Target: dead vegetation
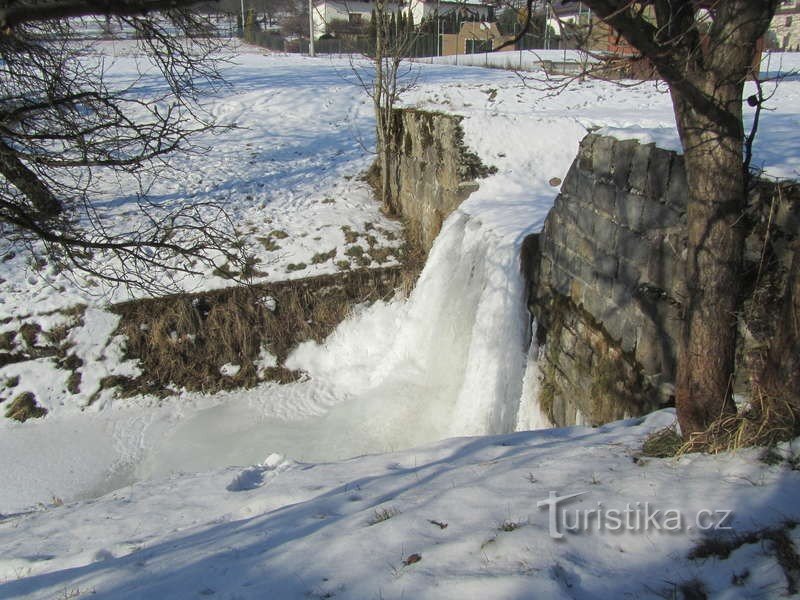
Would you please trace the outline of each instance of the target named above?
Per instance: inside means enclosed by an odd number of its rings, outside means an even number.
[[[128,358],[139,359],[146,377],[137,383],[141,386],[172,385],[192,390],[212,391],[251,386],[262,380],[285,382],[296,380],[299,375],[281,366],[291,350],[300,342],[311,339],[320,342],[344,319],[355,304],[390,298],[404,279],[401,268],[352,271],[312,278],[246,287],[239,287],[196,295],[185,295],[126,303],[113,308],[123,317],[118,332],[126,336]],[[257,361],[263,347],[277,358],[278,366],[260,368]],[[225,363],[240,366],[237,374],[225,376],[219,370]]]
[[[676,454],[699,452],[716,453],[734,451],[741,448],[755,446],[771,447],[780,442],[792,439],[800,434],[800,412],[797,406],[783,399],[768,397],[757,387],[748,406],[731,415],[724,415],[715,421],[704,431],[693,434],[681,447]]]
[[[676,424],[654,432],[646,438],[642,448],[642,455],[657,458],[675,457],[683,446],[683,440],[677,431]]]
[[[12,419],[21,422],[25,421],[32,418],[40,418],[46,415],[48,411],[37,404],[35,395],[30,392],[24,392],[16,397],[8,406],[5,413],[6,418]]]
[[[373,526],[397,516],[401,512],[395,507],[389,507],[376,509],[370,518],[368,522],[368,526]]]
[[[766,554],[773,556],[784,574],[786,581],[786,595],[794,595],[800,591],[800,558],[792,540],[787,532],[794,529],[798,524],[793,521],[787,521],[775,527],[744,533],[736,533],[729,535],[719,535],[709,536],[697,545],[690,553],[688,558],[692,560],[702,560],[710,558],[721,559],[727,559],[732,553],[746,545],[758,544]],[[749,571],[733,575],[732,581],[733,585],[742,585],[749,575]]]

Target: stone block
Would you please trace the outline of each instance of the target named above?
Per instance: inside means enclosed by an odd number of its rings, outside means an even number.
[[[620,225],[634,231],[642,231],[642,217],[645,200],[642,196],[632,192],[618,191],[616,197],[616,217]]]
[[[555,291],[565,296],[568,296],[570,292],[570,288],[572,280],[572,275],[564,269],[557,263],[553,263],[553,268],[551,278],[551,285]]]
[[[631,161],[631,168],[628,180],[628,187],[642,194],[646,192],[648,183],[648,172],[651,154],[655,146],[654,144],[639,144],[635,149]]]
[[[653,248],[650,242],[637,232],[620,228],[617,232],[617,239],[616,244],[617,254],[621,261],[635,264],[642,268],[646,268],[650,260],[650,256],[653,252]]]
[[[576,229],[574,233],[567,242],[567,245],[580,255],[586,257],[592,257],[597,251],[597,247],[592,238],[583,234]]]
[[[612,181],[615,187],[622,190],[627,189],[628,185],[628,180],[631,169],[631,164],[635,150],[639,145],[636,140],[626,140],[620,141],[614,146],[612,164]]]
[[[589,134],[583,138],[580,144],[579,151],[577,159],[581,170],[592,171],[593,169],[593,146],[596,140],[600,137],[595,134]]]
[[[614,147],[618,141],[614,138],[606,136],[602,136],[597,138],[594,142],[592,152],[593,173],[597,179],[605,181],[610,181],[612,175],[613,153]]]
[[[641,269],[638,263],[632,262],[621,256],[620,255],[617,275],[620,285],[629,289],[633,289],[641,282]]]
[[[582,208],[578,211],[576,220],[578,228],[582,234],[588,237],[592,237],[594,234],[594,229],[597,219],[594,212],[586,208]]]
[[[588,291],[583,295],[582,302],[583,309],[594,317],[596,321],[601,321],[608,304],[607,299],[594,291]]]
[[[564,220],[569,221],[574,220],[577,214],[579,205],[576,201],[576,197],[563,194],[559,194],[556,199],[554,206],[554,212]]]
[[[680,214],[685,213],[688,200],[688,185],[685,168],[684,157],[680,155],[674,155],[672,161],[669,180],[663,198],[664,202],[675,210]]]
[[[595,183],[595,179],[594,175],[591,171],[577,170],[573,177],[575,189],[570,193],[567,196],[573,206],[577,209],[582,206],[591,205],[592,201],[592,196]]]
[[[665,363],[665,346],[668,342],[660,335],[658,326],[651,322],[645,320],[640,323],[636,331],[636,342],[635,357],[645,373],[650,375],[664,372],[670,368]]]
[[[618,225],[608,218],[597,214],[594,229],[594,244],[600,251],[609,252],[613,252],[616,246],[616,238],[618,229]]]
[[[624,334],[627,321],[625,316],[625,312],[618,307],[608,303],[605,309],[598,319],[602,324],[609,337],[620,343]]]
[[[598,253],[593,262],[594,269],[597,275],[601,276],[608,279],[613,279],[616,275],[618,268],[618,259],[613,255],[602,253]]]
[[[642,204],[641,226],[642,230],[662,229],[676,226],[680,224],[684,216],[671,206],[652,199],[648,199]]]
[[[650,283],[666,291],[670,290],[673,286],[677,275],[677,263],[675,254],[666,244],[662,242],[655,248],[648,261],[645,279]]]
[[[624,320],[622,325],[619,339],[621,348],[626,353],[634,352],[636,347],[637,339],[637,334],[636,327],[633,320],[629,318]]]
[[[674,153],[662,149],[657,147],[653,147],[650,156],[645,193],[653,199],[661,199],[665,197],[670,178],[671,166]]]
[[[615,186],[609,183],[596,182],[592,194],[592,206],[598,211],[608,215],[614,215],[616,208],[616,200],[617,190]]]
[[[579,188],[578,183],[579,179],[578,175],[579,171],[578,161],[576,160],[572,162],[572,163],[565,177],[561,187],[561,194],[573,195],[576,194]]]

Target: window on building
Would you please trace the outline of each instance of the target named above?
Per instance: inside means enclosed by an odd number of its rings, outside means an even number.
[[[361,25],[363,22],[363,15],[359,13],[349,13],[348,16],[349,23],[355,25]]]
[[[465,54],[485,53],[493,51],[492,40],[480,40],[468,39],[465,40],[466,44],[465,50]]]

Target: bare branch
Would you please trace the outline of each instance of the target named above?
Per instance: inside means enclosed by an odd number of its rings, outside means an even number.
[[[154,12],[188,7],[198,3],[198,0],[55,0],[33,4],[20,4],[5,2],[6,6],[0,9],[0,29],[6,32],[24,24],[64,19],[99,15],[110,16],[146,16]]]

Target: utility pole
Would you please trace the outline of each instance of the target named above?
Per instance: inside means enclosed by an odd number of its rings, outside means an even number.
[[[314,20],[313,16],[314,6],[314,0],[308,0],[309,8],[309,57],[315,57],[314,38]]]

